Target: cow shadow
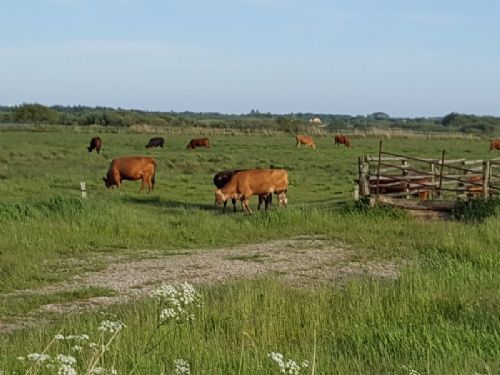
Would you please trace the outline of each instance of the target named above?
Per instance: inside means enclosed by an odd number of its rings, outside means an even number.
[[[217,210],[213,203],[212,204],[206,203],[196,203],[176,201],[176,200],[163,199],[159,197],[133,197],[129,196],[124,198],[125,202],[145,206],[152,206],[156,208],[171,210],[182,209],[194,209],[212,211]]]

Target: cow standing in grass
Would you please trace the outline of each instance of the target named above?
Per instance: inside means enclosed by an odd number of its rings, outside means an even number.
[[[230,199],[238,199],[242,201],[243,211],[252,212],[249,206],[249,201],[252,195],[266,195],[276,193],[278,196],[280,206],[288,204],[286,194],[288,187],[288,173],[286,170],[274,169],[251,169],[236,173],[226,185],[215,192],[215,200],[218,205]]]
[[[197,147],[203,147],[210,148],[209,141],[209,139],[207,138],[201,138],[197,139],[192,139],[188,144],[186,148],[187,149],[194,149]]]
[[[148,185],[148,192],[154,190],[156,167],[156,163],[154,159],[150,157],[136,156],[130,156],[128,157],[124,157],[113,159],[108,170],[107,175],[103,179],[107,188],[115,186],[120,187],[123,180],[130,180],[135,181],[141,179],[142,181],[139,192],[143,190],[144,186]]]
[[[98,154],[99,154],[102,147],[102,141],[100,137],[93,137],[90,141],[90,146],[88,147],[87,148],[89,152],[90,152],[95,149]]]
[[[351,140],[346,136],[342,134],[335,136],[335,145],[343,145],[350,148],[351,146]]]
[[[159,147],[163,148],[164,146],[164,138],[160,137],[153,137],[155,138],[151,138],[148,143],[145,147],[146,148]]]
[[[490,152],[492,152],[496,150],[500,150],[500,139],[492,139],[494,140],[490,140]]]
[[[227,185],[227,184],[235,174],[246,170],[226,170],[220,172],[215,175],[213,181],[215,186],[220,189]],[[259,202],[256,210],[260,210],[262,203],[265,203],[265,211],[272,205],[272,193],[266,194],[259,195]],[[236,199],[232,198],[233,209],[235,213],[237,211],[236,206]],[[223,204],[223,212],[224,214],[227,206],[227,199]]]
[[[310,148],[315,149],[315,145],[312,137],[303,135],[298,135],[295,137],[296,141],[296,147],[298,147],[301,145],[299,144],[304,144],[306,148]]]

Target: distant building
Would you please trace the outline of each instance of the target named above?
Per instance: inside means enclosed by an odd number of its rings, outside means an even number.
[[[320,118],[316,117],[313,117],[315,118],[309,120],[309,122],[315,125],[321,125],[322,123]]]

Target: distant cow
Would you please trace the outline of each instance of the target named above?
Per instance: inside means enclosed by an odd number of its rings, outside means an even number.
[[[335,145],[344,145],[347,147],[351,147],[351,143],[350,139],[346,136],[342,134],[335,136]]]
[[[237,199],[241,200],[244,211],[251,213],[249,205],[249,200],[252,195],[267,195],[275,192],[278,196],[280,206],[287,204],[286,194],[288,187],[288,173],[286,170],[274,169],[251,169],[236,173],[226,185],[215,192],[215,200],[218,205],[230,199]]]
[[[159,147],[163,148],[164,146],[164,138],[160,137],[153,137],[155,138],[151,138],[148,143],[145,147],[146,148]]]
[[[148,192],[154,190],[156,167],[156,163],[154,159],[149,157],[135,156],[131,156],[129,157],[123,157],[112,160],[106,176],[103,179],[107,188],[114,186],[120,187],[123,180],[131,180],[133,181],[141,179],[142,181],[140,190],[141,192],[146,184],[148,187]]]
[[[226,170],[220,172],[215,175],[213,181],[215,186],[219,189],[223,188],[231,179],[236,173],[246,170]],[[260,210],[262,203],[265,203],[265,209],[267,210],[272,204],[272,193],[266,194],[259,195],[259,202],[256,210]],[[237,211],[236,206],[236,199],[232,198],[233,209],[235,213]],[[227,199],[223,206],[223,212],[225,212],[227,204]]]
[[[490,140],[490,152],[494,151],[495,150],[500,150],[500,139],[492,139],[494,140]]]
[[[201,138],[197,139],[192,139],[188,144],[186,148],[189,149],[194,149],[197,147],[205,147],[210,148],[209,141],[209,139],[207,138]]]
[[[99,155],[102,145],[102,141],[100,137],[93,137],[90,141],[90,146],[87,148],[90,153],[94,148]]]
[[[303,144],[307,147],[305,148],[311,148],[315,149],[315,145],[312,137],[303,135],[298,135],[295,137],[296,141],[296,147],[298,147],[301,145],[299,144]]]

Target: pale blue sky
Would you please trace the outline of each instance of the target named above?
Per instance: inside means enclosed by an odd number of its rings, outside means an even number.
[[[443,115],[452,111],[467,113],[500,115],[500,1],[495,0],[144,0],[2,0],[0,4],[0,104],[19,104],[23,102],[71,105],[76,104],[159,110],[217,111],[227,113],[247,113],[253,108],[272,113],[308,112],[358,114],[384,111],[394,116],[426,116]]]

